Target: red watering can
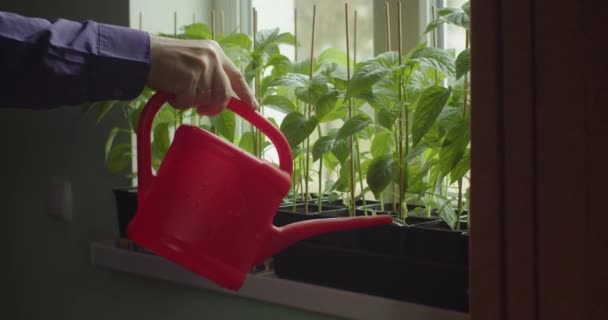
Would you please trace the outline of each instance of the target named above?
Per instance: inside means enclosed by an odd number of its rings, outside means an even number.
[[[169,260],[228,289],[237,290],[241,287],[248,271],[253,267],[293,243],[314,235],[342,230],[392,223],[392,219],[389,215],[365,217],[318,219],[295,223],[279,228],[272,225],[273,218],[282,200],[290,190],[293,161],[288,143],[279,130],[254,110],[237,99],[232,99],[227,107],[257,127],[274,143],[277,150],[280,164],[279,168],[266,161],[261,160],[197,126],[182,125],[177,129],[172,143],[156,175],[151,170],[151,128],[154,117],[163,104],[168,101],[169,96],[157,92],[148,102],[141,114],[137,131],[138,181],[138,209],[127,230],[128,237],[136,243]]]

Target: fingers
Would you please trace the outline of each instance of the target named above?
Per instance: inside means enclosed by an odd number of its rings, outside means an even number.
[[[151,42],[151,68],[146,84],[154,89],[172,94],[174,98],[170,103],[174,108],[182,109],[197,107],[199,114],[212,115],[220,113],[227,105],[233,92],[245,103],[257,108],[258,104],[252,91],[249,87],[243,75],[225,54],[220,45],[213,41],[188,41],[173,39],[159,39],[153,38]]]
[[[203,100],[197,110],[199,114],[212,116],[221,112],[227,105],[231,96],[231,88],[229,80],[223,69],[220,67],[214,69],[214,74],[212,75],[211,90],[210,88],[211,94],[207,100],[203,95]]]
[[[243,75],[230,60],[226,57],[223,64],[224,70],[229,80],[233,90],[236,94],[242,101],[248,105],[252,106],[257,109],[259,105],[252,91],[249,87]]]

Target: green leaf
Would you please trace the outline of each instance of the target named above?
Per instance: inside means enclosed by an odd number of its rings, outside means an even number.
[[[313,154],[313,161],[315,161],[325,154],[325,153],[329,152],[333,150],[337,143],[336,137],[334,136],[322,136],[314,143],[312,152]]]
[[[310,59],[306,59],[299,61],[295,62],[291,62],[288,68],[288,72],[293,73],[305,75],[307,76],[307,79],[310,72]]]
[[[460,180],[463,177],[467,174],[470,169],[470,149],[467,148],[467,149],[464,154],[460,160],[454,167],[452,170],[450,177],[452,182]]]
[[[394,51],[388,51],[380,54],[374,58],[376,60],[385,66],[389,68],[393,68],[397,66],[398,66],[399,60],[399,56],[398,52]]]
[[[269,95],[262,101],[262,105],[269,108],[283,112],[288,113],[295,111],[296,108],[294,104],[291,100],[284,96],[276,95]]]
[[[399,114],[397,110],[395,109],[391,110],[387,108],[382,108],[378,113],[378,123],[383,127],[387,129],[392,130],[396,120],[397,119]]]
[[[454,128],[449,131],[445,139],[439,154],[441,172],[442,176],[447,176],[458,163],[461,159],[470,141],[470,135],[469,120],[462,119]]]
[[[231,34],[221,35],[217,37],[217,41],[222,48],[227,47],[238,47],[246,49],[250,49],[252,44],[252,40],[248,35],[241,33],[229,33]]]
[[[216,129],[218,134],[222,136],[231,142],[234,142],[235,137],[236,123],[236,119],[235,115],[232,111],[228,110],[224,110],[219,114],[214,116],[209,119],[211,123]]]
[[[321,65],[335,63],[339,65],[347,66],[346,65],[346,54],[344,51],[334,48],[330,47],[322,52],[317,59],[318,63]]]
[[[336,106],[338,100],[339,92],[336,90],[329,91],[319,98],[317,103],[315,107],[316,116],[323,122],[324,118],[334,110]]]
[[[377,133],[374,137],[371,144],[370,151],[374,159],[383,157],[394,152],[395,146],[395,140],[394,136],[392,132],[388,130],[383,129]]]
[[[390,183],[392,179],[395,174],[394,169],[395,168],[394,163],[392,156],[384,156],[386,157],[377,158],[373,159],[368,168],[366,179],[368,185],[374,196],[378,199],[382,193]]]
[[[169,129],[170,127],[168,123],[162,123],[155,126],[153,130],[153,137],[154,137],[152,145],[153,150],[153,154],[157,159],[162,159],[166,153],[170,145],[170,134]]]
[[[210,27],[204,24],[200,23],[196,23],[184,27],[184,32],[182,36],[179,38],[196,39],[211,39],[212,37],[212,33]]]
[[[114,141],[119,132],[124,129],[122,129],[115,127],[110,132],[106,140],[104,152],[105,156],[105,159],[106,163],[107,163],[110,152],[111,149],[114,143]]]
[[[307,76],[302,74],[292,73],[288,73],[288,74],[272,81],[268,86],[282,86],[289,87],[293,88],[304,87],[308,86],[310,82]]]
[[[334,108],[331,112],[327,114],[323,117],[322,122],[328,122],[336,120],[340,120],[345,119],[347,114],[346,109],[343,104],[338,104],[338,106]]]
[[[413,119],[412,131],[413,139],[413,145],[415,146],[430,129],[443,109],[451,93],[451,89],[447,89],[439,86],[432,86],[425,90],[422,94],[417,103]]]
[[[280,44],[289,44],[293,45],[295,40],[294,34],[286,33],[279,33],[279,28],[276,28],[268,30],[261,30],[257,32],[256,43],[256,50],[259,50],[267,52],[272,52]]]
[[[369,116],[363,113],[360,113],[347,120],[344,124],[339,130],[337,136],[338,139],[344,139],[362,130],[367,126],[373,123]]]
[[[451,24],[459,26],[464,28],[469,29],[470,23],[470,19],[468,14],[461,8],[443,8],[439,10],[439,14],[441,18],[447,21]]]
[[[304,115],[299,112],[292,112],[287,115],[282,121],[280,129],[287,139],[291,147],[294,148],[304,141],[313,132],[319,122],[315,116],[310,119],[306,119]]]
[[[459,122],[463,119],[462,116],[462,108],[458,108],[449,106],[446,106],[442,111],[438,117],[437,122],[441,130],[450,130],[456,126],[457,126]]]
[[[112,108],[114,106],[115,102],[116,101],[106,101],[101,103],[101,107],[99,108],[98,113],[96,119],[96,124],[99,124],[102,120]]]
[[[466,1],[461,7],[461,8],[467,15],[468,16],[470,17],[470,1]]]
[[[445,201],[447,200],[437,197],[436,199],[438,206],[437,210],[439,213],[439,215],[443,221],[449,225],[452,230],[456,227],[456,221],[457,223],[458,219],[456,216],[456,212],[452,206],[452,205],[449,200]]]
[[[470,70],[470,49],[466,48],[459,54],[455,62],[456,66],[456,80],[460,79],[463,76]]]
[[[251,131],[247,131],[242,134],[240,138],[239,145],[240,148],[252,154],[254,153],[254,133]]]
[[[406,157],[406,161],[409,163],[410,162],[415,158],[421,155],[429,148],[426,144],[422,143],[420,143],[415,146],[415,147],[410,149]]]
[[[359,97],[366,93],[371,91],[373,85],[382,79],[391,72],[391,69],[377,61],[373,60],[369,60],[362,63],[360,67],[353,75],[347,89],[345,97],[346,99]]]
[[[446,20],[442,18],[438,18],[430,22],[427,26],[425,30],[425,33],[428,33],[436,29],[441,26],[447,22]]]
[[[432,68],[446,75],[450,76],[454,75],[455,71],[455,64],[453,56],[449,52],[448,50],[438,48],[430,47],[426,47],[416,51],[412,55],[411,60],[420,62],[421,64]]]
[[[323,160],[323,164],[326,169],[327,169],[328,173],[331,173],[335,172],[337,167],[340,163],[339,161],[332,152],[327,152],[329,153],[324,153],[322,156]]]
[[[131,163],[131,144],[117,144],[109,150],[107,159],[106,164],[107,171],[111,174],[115,174],[120,172],[127,168]]]
[[[332,152],[341,164],[345,163],[349,157],[349,148],[347,142],[344,140],[338,140],[332,151]]]
[[[316,105],[321,96],[325,94],[328,90],[328,79],[323,75],[315,75],[308,84],[307,86],[301,87],[295,89],[295,94],[298,99],[306,103]]]
[[[275,79],[288,73],[288,70],[291,63],[288,57],[281,54],[277,54],[270,56],[266,64],[266,67],[272,67],[272,71],[270,77],[271,79]]]

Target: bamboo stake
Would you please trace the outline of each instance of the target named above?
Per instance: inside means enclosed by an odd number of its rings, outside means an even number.
[[[354,10],[353,29],[353,65],[356,65],[357,61],[357,10]]]
[[[385,4],[386,27],[387,45],[387,52],[390,52],[392,50],[391,39],[391,35],[390,12],[390,8],[389,1],[386,1]],[[391,183],[392,204],[392,208],[393,212],[397,213],[397,183]],[[394,135],[395,145],[398,146],[399,144],[399,139],[398,132],[395,132]],[[383,206],[383,202],[381,205]]]
[[[408,132],[405,132],[405,139],[404,136],[404,125],[407,121],[403,119],[407,116],[407,110],[401,105],[403,101],[403,79],[402,75],[399,75],[398,85],[399,87],[398,94],[400,106],[399,123],[399,142],[398,146],[399,172],[399,217],[403,217],[405,211],[405,218],[407,215],[407,207],[404,203],[404,195],[405,191],[404,178],[404,166],[405,156],[403,153],[404,143],[405,141],[406,154],[407,152],[408,143],[407,138]],[[402,14],[401,1],[397,1],[398,21],[398,53],[399,65],[401,65],[403,52],[402,43]]]
[[[433,47],[437,48],[438,47],[437,38],[437,30],[436,27],[433,31],[432,35],[433,39],[432,38],[433,43]],[[432,4],[431,7],[432,20],[433,22],[436,18],[436,9],[435,4]],[[435,68],[434,72],[435,80],[435,85],[439,85],[438,76],[438,72]]]
[[[353,26],[354,30],[353,37],[353,65],[357,65],[357,20],[358,22],[357,15],[357,9],[354,12],[354,17]],[[364,190],[365,190],[363,182],[363,176],[362,167],[360,161],[358,161],[358,167],[357,165],[359,176],[359,180],[361,191],[361,197],[363,205],[365,215],[367,215],[367,208],[365,194]],[[356,155],[360,155],[360,146],[358,137],[355,136]]]
[[[390,21],[390,10],[389,1],[386,1],[385,4],[386,27],[387,45],[387,51],[391,51],[391,40]]]
[[[458,179],[458,196],[457,213],[456,230],[460,230],[461,219],[462,209],[462,202],[463,192],[462,188],[463,178]],[[467,113],[467,109],[468,81],[468,74],[464,74],[464,91],[463,96],[464,94],[463,107],[463,118],[466,118]],[[466,31],[465,40],[465,49],[469,47],[470,36],[469,31]]]
[[[223,9],[220,14],[220,29],[221,35],[224,35],[225,31],[225,15]]]
[[[212,10],[211,21],[211,35],[213,40],[217,39],[216,38],[216,13],[215,9]]]
[[[253,134],[254,142],[254,152],[256,156],[261,157],[260,132],[254,126],[253,128],[254,136]],[[254,50],[257,48],[255,39],[257,39],[258,25],[258,13],[256,8],[253,8],[253,32],[254,46]],[[260,71],[256,69],[254,79],[254,93],[257,100],[260,101]],[[262,112],[262,110],[259,111]]]
[[[191,125],[197,126],[197,127],[199,126],[200,118],[200,117],[197,112],[196,107],[192,112],[191,121]],[[196,13],[193,13],[192,16],[192,24],[195,24],[196,22]]]
[[[140,30],[144,29],[142,27],[142,21],[143,19],[142,12],[139,12],[139,30]]]
[[[178,36],[177,35],[177,11],[175,11],[174,14],[174,37]]]
[[[305,213],[308,213],[309,205],[309,187],[308,176],[310,168],[310,136],[306,138],[305,168],[304,171],[306,176],[305,181]],[[314,47],[315,34],[316,14],[316,5],[313,5],[312,25],[311,38],[310,57],[309,80],[311,80],[313,75],[313,71]],[[310,119],[312,116],[312,105],[308,103],[307,114],[307,119]]]
[[[182,123],[182,119],[180,117],[179,111],[176,109],[174,109],[174,116],[175,118],[174,123],[175,129]],[[176,10],[174,13],[174,37],[177,37],[177,23],[178,19],[177,12]]]
[[[297,19],[298,14],[297,13],[297,8],[294,8],[294,62],[297,62],[298,58],[298,48],[297,44],[298,44],[297,40],[298,36]],[[296,211],[297,189],[298,185],[301,186],[304,184],[303,180],[301,181],[296,185],[294,179],[294,200],[293,211],[295,212]],[[297,165],[297,170],[300,170],[300,177],[303,177],[302,173],[303,163],[300,157],[300,162],[298,167]],[[301,111],[300,101],[296,99],[296,107],[298,111]]]
[[[353,139],[352,134],[348,140],[349,145],[350,159],[350,199],[349,212],[352,217],[354,214],[355,184],[355,179],[353,147]],[[349,7],[348,2],[345,2],[345,21],[346,43],[347,67],[347,82],[350,82],[350,53],[349,30],[349,26],[348,17]],[[348,106],[348,119],[352,118],[353,112],[352,102],[349,98],[347,102]]]
[[[298,36],[297,17],[297,8],[294,8],[294,62],[297,62],[298,58]]]

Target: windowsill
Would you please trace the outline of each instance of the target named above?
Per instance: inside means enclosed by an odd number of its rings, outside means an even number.
[[[352,319],[374,319],[459,320],[469,319],[468,314],[369,295],[282,279],[270,273],[248,275],[245,283],[239,292],[233,292],[220,288],[213,283],[192,273],[169,261],[157,256],[116,248],[112,241],[102,241],[91,244],[91,260],[93,265],[130,273],[152,278],[165,280],[180,284],[198,287],[305,310]]]

